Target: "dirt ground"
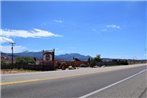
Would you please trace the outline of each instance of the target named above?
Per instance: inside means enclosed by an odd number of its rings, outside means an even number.
[[[17,74],[17,73],[36,72],[36,71],[33,70],[24,70],[24,69],[1,69],[0,74]],[[38,71],[37,72],[38,72]]]

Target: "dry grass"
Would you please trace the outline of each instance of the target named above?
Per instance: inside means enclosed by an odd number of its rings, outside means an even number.
[[[15,74],[20,73],[33,72],[37,72],[35,70],[31,70],[19,69],[1,69],[0,74]]]

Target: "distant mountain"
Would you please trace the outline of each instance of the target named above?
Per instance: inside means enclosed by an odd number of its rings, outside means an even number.
[[[20,57],[34,57],[40,59],[42,58],[42,52],[32,52],[24,51],[26,52],[16,53],[14,54],[15,56]]]
[[[64,61],[69,61],[73,60],[73,56],[74,58],[78,58],[80,60],[85,60],[83,61],[89,60],[87,59],[91,56],[80,55],[82,54],[76,53],[71,53],[69,54],[55,55],[55,59],[66,60]],[[24,52],[18,53],[14,53],[14,57],[34,57],[40,59],[42,59],[42,52],[30,52],[26,51]],[[11,56],[11,53],[1,53],[1,56]]]
[[[82,60],[87,61],[89,57],[91,58],[91,56],[89,56],[82,55],[78,53],[69,53],[67,54],[55,55],[55,59],[69,61],[73,60],[73,56],[75,58],[79,58],[77,59]],[[42,59],[42,51],[38,52],[30,52],[26,51],[24,52],[18,53],[14,53],[14,58],[17,57],[34,57],[40,59]],[[1,56],[2,56],[6,57],[11,58],[11,53],[5,53],[1,52]],[[115,59],[116,59],[120,60],[117,58],[102,58],[104,62],[105,61],[111,61]],[[123,59],[126,60],[133,60],[131,59]],[[145,58],[144,61],[147,61]]]
[[[69,61],[73,60],[73,56],[75,58],[79,58],[77,59],[84,61],[82,60],[87,61],[90,56],[80,55],[82,54],[76,53],[69,53],[71,54],[66,54],[58,55],[57,54],[56,59],[60,59],[69,60]]]
[[[7,57],[11,57],[11,54],[1,52],[1,56]]]

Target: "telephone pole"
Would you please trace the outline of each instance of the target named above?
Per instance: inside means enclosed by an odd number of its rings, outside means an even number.
[[[11,59],[11,63],[13,66],[13,47],[15,43],[11,42],[13,43],[9,43],[11,44],[12,55]]]

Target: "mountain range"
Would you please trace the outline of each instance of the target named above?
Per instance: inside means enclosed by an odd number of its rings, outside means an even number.
[[[75,58],[79,58],[77,59],[87,61],[89,57],[91,58],[91,56],[89,56],[82,55],[78,53],[65,53],[67,54],[55,55],[55,59],[66,60],[64,61],[69,61],[73,60],[73,56]],[[14,58],[17,57],[34,57],[38,59],[42,59],[42,52],[29,52],[25,51],[25,52],[18,53],[14,53]],[[1,56],[11,57],[11,53],[2,53],[1,51]]]
[[[88,56],[77,53],[65,53],[67,54],[55,55],[55,59],[60,60],[70,61],[73,60],[73,56],[75,58],[77,58],[82,61],[87,61],[89,57],[92,58],[91,56],[87,55]],[[34,57],[38,59],[42,59],[42,51],[37,52],[33,52],[25,51],[26,52],[14,53],[14,58],[17,57],[33,57],[34,59]],[[5,53],[1,52],[1,56],[7,57],[11,58],[11,53]],[[110,61],[114,59],[120,59],[118,58],[102,58],[103,61]],[[132,60],[130,59],[125,59],[128,60]]]

